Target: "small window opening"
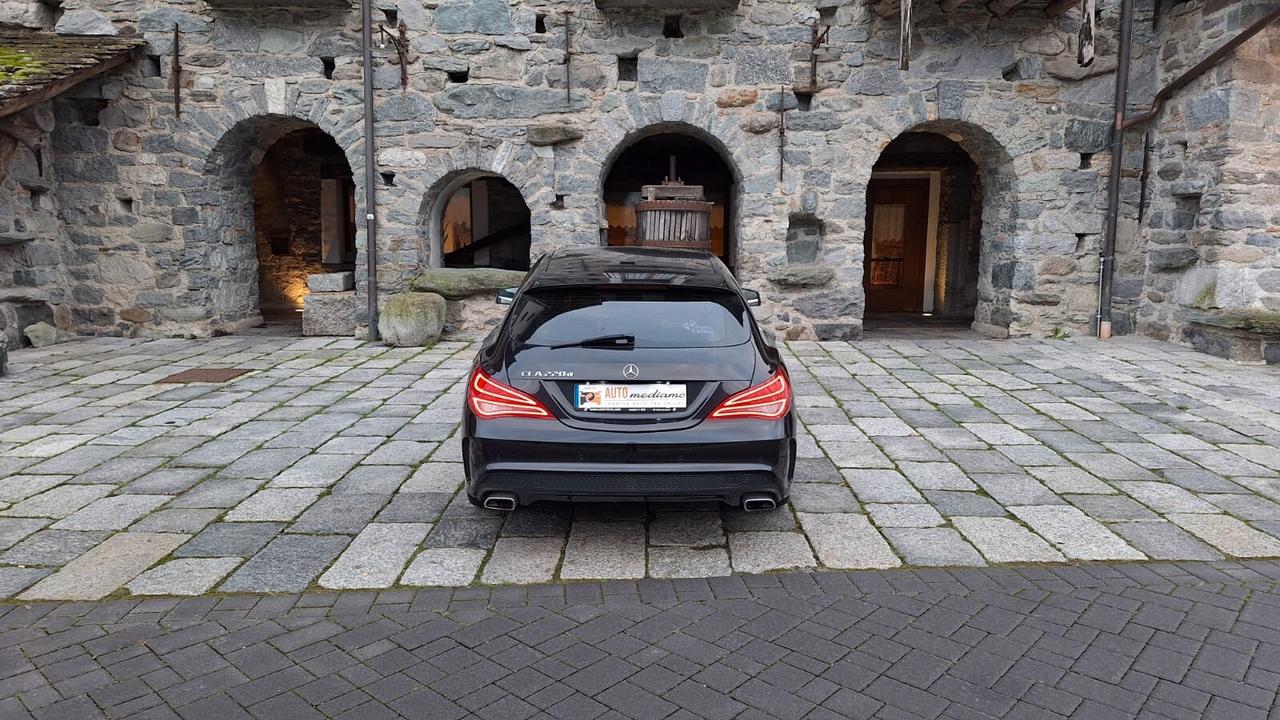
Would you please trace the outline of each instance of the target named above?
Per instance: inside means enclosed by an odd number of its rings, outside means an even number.
[[[818,8],[819,16],[819,25],[830,26],[836,24],[836,13],[838,9],[836,6]]]
[[[385,186],[391,187],[395,185],[396,172],[385,171],[380,173],[382,179]]]
[[[41,145],[37,145],[34,150],[34,157],[37,167],[37,172],[40,177],[43,177],[45,173],[43,155],[43,149]]]
[[[1018,63],[1014,63],[1003,68],[1001,73],[1002,77],[1005,81],[1012,82],[1022,80],[1021,69]]]
[[[794,94],[796,98],[798,110],[806,112],[811,111],[812,107],[813,92],[806,90],[795,90]]]
[[[28,188],[30,197],[31,209],[34,211],[39,211],[42,207],[42,202],[45,195],[45,191],[37,188]]]
[[[682,19],[682,15],[669,15],[664,17],[663,37],[668,38],[683,38],[684,34],[681,27]]]
[[[555,200],[550,205],[552,209],[562,210],[566,208],[566,195],[562,194],[555,194]]]
[[[134,214],[134,199],[127,197],[122,198],[117,198],[118,206],[121,213],[128,214]]]
[[[1092,167],[1093,153],[1080,153],[1079,169],[1089,169]]]
[[[535,33],[547,33],[547,24],[546,26],[547,15],[542,13],[537,13],[535,20]]]
[[[628,57],[618,56],[618,81],[638,81],[638,57]]]
[[[456,84],[466,84],[469,80],[469,70],[462,70],[458,71],[448,71],[447,74],[449,81]]]
[[[388,23],[393,26],[398,25],[398,9],[394,8],[387,8],[382,10]]]
[[[1090,234],[1086,233],[1076,233],[1077,242],[1075,252],[1078,255],[1084,254],[1088,249],[1089,240]]]
[[[101,125],[100,114],[107,106],[107,101],[100,99],[86,99],[79,102],[78,107],[81,123],[87,126],[93,127],[97,127]]]
[[[1170,229],[1183,230],[1193,230],[1199,227],[1199,219],[1201,211],[1202,199],[1201,195],[1182,195],[1174,197],[1174,210]]]
[[[143,77],[159,77],[162,75],[161,56],[148,54],[143,65]]]
[[[326,79],[332,80],[336,69],[336,61],[334,57],[322,57],[323,70],[323,74]]]

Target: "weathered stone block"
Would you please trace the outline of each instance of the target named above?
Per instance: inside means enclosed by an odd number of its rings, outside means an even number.
[[[355,329],[355,298],[353,292],[313,292],[305,297],[302,316],[303,334],[307,336],[353,336]]]
[[[310,293],[333,293],[351,291],[354,287],[354,272],[347,272],[312,274],[307,276],[307,283]]]
[[[829,283],[835,276],[835,271],[832,267],[824,265],[789,265],[774,271],[768,275],[768,280],[776,285],[784,287],[806,288],[823,286]]]
[[[1110,148],[1112,129],[1107,123],[1077,119],[1073,119],[1068,122],[1064,135],[1064,146],[1070,151],[1080,153],[1097,153]]]
[[[492,268],[433,268],[422,272],[410,282],[410,290],[422,293],[434,293],[450,300],[455,300],[481,294],[495,293],[499,290],[518,286],[524,281],[525,272]]]
[[[380,312],[378,326],[381,337],[386,344],[395,347],[430,347],[438,340],[444,325],[446,306],[445,299],[437,294],[426,292],[412,292],[392,295]]]
[[[40,348],[55,344],[59,342],[59,335],[56,328],[44,322],[39,322],[26,326],[23,330],[23,334],[33,347]]]
[[[478,33],[496,35],[504,35],[512,32],[514,28],[510,10],[505,0],[459,0],[441,5],[436,11],[436,30],[441,33]]]
[[[439,110],[459,118],[469,119],[490,118],[494,119],[535,117],[541,115],[582,110],[589,104],[589,96],[584,92],[574,91],[567,100],[564,92],[549,88],[529,88],[493,85],[467,85],[454,86],[435,96],[434,103]]]
[[[530,126],[527,131],[527,140],[531,145],[540,146],[556,145],[581,139],[584,135],[582,130],[576,127],[568,125],[549,125],[545,126]]]
[[[61,16],[55,27],[55,32],[59,34],[78,35],[117,35],[118,32],[108,17],[94,10],[88,9],[69,10]]]

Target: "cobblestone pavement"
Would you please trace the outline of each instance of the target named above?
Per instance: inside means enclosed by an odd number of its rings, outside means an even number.
[[[97,339],[14,353],[14,375],[0,381],[0,597],[94,600],[115,594],[159,595],[511,583],[652,577],[707,577],[811,567],[842,569],[1116,560],[1280,557],[1280,386],[1272,369],[1240,366],[1170,345],[1130,337],[1109,342],[957,338],[790,344],[790,361],[804,428],[791,506],[769,514],[747,514],[710,507],[537,506],[505,516],[471,508],[459,491],[462,476],[456,431],[471,346],[448,342],[428,351],[387,348],[347,339],[306,339],[259,334],[198,341]],[[250,372],[224,383],[156,384],[177,371],[205,367],[242,368]]]
[[[861,718],[978,720],[984,718],[1166,718],[1273,719],[1280,669],[1279,566],[1271,560],[1100,565],[832,572],[479,588],[376,591],[0,605],[0,718],[169,718],[226,720],[334,717],[514,720],[729,720]]]

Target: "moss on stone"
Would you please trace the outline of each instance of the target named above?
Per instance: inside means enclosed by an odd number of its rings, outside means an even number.
[[[1216,297],[1217,285],[1216,280],[1206,285],[1195,299],[1193,303],[1195,307],[1206,309],[1211,308]]]
[[[27,53],[8,47],[0,46],[0,84],[10,84],[33,76],[44,68],[44,63]]]

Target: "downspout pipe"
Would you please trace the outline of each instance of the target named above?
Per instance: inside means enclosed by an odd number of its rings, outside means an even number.
[[[1114,101],[1114,121],[1107,195],[1107,211],[1103,246],[1100,256],[1100,273],[1099,304],[1097,319],[1097,338],[1102,339],[1110,338],[1112,334],[1112,301],[1116,242],[1118,229],[1120,189],[1123,164],[1123,152],[1132,42],[1134,0],[1122,0]]]
[[[379,340],[378,321],[376,191],[375,142],[374,134],[373,67],[372,43],[373,37],[372,0],[361,0],[362,24],[364,141],[365,169],[365,221],[366,235],[365,242],[367,277],[368,323],[368,340],[373,341]]]

